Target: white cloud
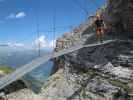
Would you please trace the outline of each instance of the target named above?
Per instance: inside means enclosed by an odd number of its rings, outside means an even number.
[[[20,12],[16,14],[16,18],[22,18],[26,16],[26,13],[24,12]]]
[[[24,47],[24,44],[20,43],[15,43],[14,46],[19,47]]]
[[[15,47],[20,48],[24,47],[24,44],[20,43],[14,43],[8,42],[10,43],[7,43],[9,47],[14,47],[17,48]]]
[[[35,43],[36,46],[39,46],[39,44],[41,48],[54,48],[56,43],[56,40],[47,41],[46,36],[43,35],[41,36],[37,39],[36,39],[34,43]]]
[[[26,13],[24,12],[19,12],[15,14],[13,13],[11,13],[8,17],[7,15],[6,19],[17,19],[26,17]]]
[[[47,41],[45,36],[40,36],[39,38],[35,40],[35,45],[38,46],[40,45],[41,48],[47,47]]]

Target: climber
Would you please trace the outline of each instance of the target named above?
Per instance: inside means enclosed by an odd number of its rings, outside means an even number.
[[[96,15],[96,19],[94,23],[95,25],[96,34],[97,40],[101,41],[101,44],[103,42],[104,34],[104,28],[105,26],[103,18],[100,14],[97,13]]]

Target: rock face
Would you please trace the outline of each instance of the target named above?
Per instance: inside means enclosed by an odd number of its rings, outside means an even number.
[[[83,61],[90,61],[90,62],[98,65],[99,64],[103,64],[109,62],[111,62],[117,64],[117,61],[120,66],[122,62],[126,61],[126,59],[124,60],[124,58],[123,59],[124,61],[119,61],[117,60],[120,59],[122,60],[121,54],[122,56],[123,54],[123,58],[124,56],[124,55],[128,57],[129,57],[129,55],[133,57],[132,53],[131,52],[133,49],[133,43],[130,41],[123,40],[120,40],[110,43],[95,47],[89,48],[83,48],[83,49],[79,51],[79,53],[77,57],[78,57],[77,59],[82,62]],[[89,43],[88,41],[87,43]]]
[[[63,68],[65,73],[67,73],[69,77],[68,80],[72,81],[71,80],[71,79],[74,73],[75,77],[80,85],[82,89],[77,92],[76,91],[72,97],[70,96],[68,100],[133,100],[133,47],[133,42],[132,37],[133,29],[132,31],[133,26],[132,22],[133,18],[132,6],[132,2],[131,0],[127,1],[123,0],[109,0],[107,8],[105,12],[107,15],[106,19],[107,25],[110,25],[110,29],[108,33],[104,38],[104,40],[109,40],[116,39],[116,41],[99,46],[84,48],[78,51],[66,55],[55,60],[55,65],[57,64],[61,66],[60,68],[58,65],[58,69]],[[91,26],[88,26],[82,34],[77,44],[91,44],[96,42],[96,38],[94,34],[94,32]],[[83,92],[83,95],[78,96],[80,93],[82,94]],[[85,78],[79,78],[80,76]],[[70,47],[73,45],[67,46]],[[72,74],[72,76],[70,75],[68,74]]]
[[[133,8],[133,1],[131,0],[108,0],[108,12],[110,19],[109,17],[109,22],[112,27],[112,31],[116,33],[113,34],[117,33],[115,34],[119,35],[123,35],[127,37],[133,38],[133,12],[132,14]],[[118,34],[119,33],[121,34]]]

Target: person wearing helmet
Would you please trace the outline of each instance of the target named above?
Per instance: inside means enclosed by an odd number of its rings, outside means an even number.
[[[96,28],[96,34],[97,40],[101,41],[102,42],[103,42],[104,32],[104,25],[105,27],[104,22],[102,16],[100,14],[96,14],[95,26]]]

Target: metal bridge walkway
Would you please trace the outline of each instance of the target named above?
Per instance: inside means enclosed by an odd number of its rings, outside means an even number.
[[[45,63],[49,60],[63,55],[73,52],[86,47],[93,47],[98,46],[109,43],[117,40],[107,40],[102,43],[97,43],[85,45],[80,45],[68,48],[69,49],[60,50],[62,51],[52,53],[47,55],[45,55],[36,59],[25,65],[17,69],[13,72],[10,74],[6,75],[6,76],[1,78],[0,81],[0,89],[1,89],[8,85],[24,76],[26,74],[30,72],[34,69]]]

